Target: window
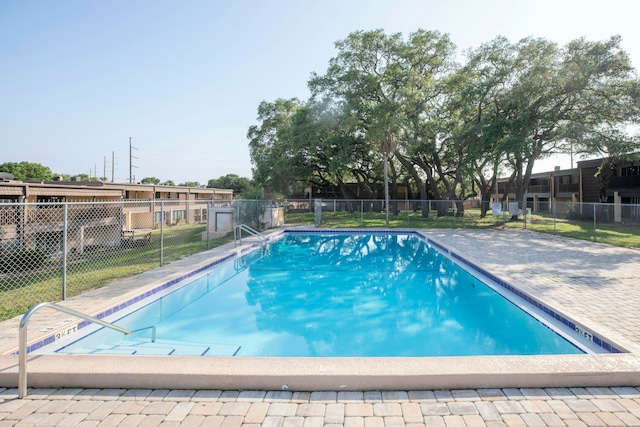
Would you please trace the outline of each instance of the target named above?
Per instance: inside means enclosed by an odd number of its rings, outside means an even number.
[[[578,176],[576,175],[563,175],[558,177],[559,179],[559,183],[562,184],[566,184],[577,183],[578,181]]]
[[[640,166],[637,166],[632,165],[628,166],[624,166],[620,168],[620,176],[636,176],[640,175]]]
[[[182,210],[177,210],[172,212],[173,220],[175,222],[186,218],[186,211]]]

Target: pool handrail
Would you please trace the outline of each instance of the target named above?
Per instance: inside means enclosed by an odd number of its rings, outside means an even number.
[[[267,242],[267,237],[263,234],[245,224],[239,224],[234,227],[234,246],[237,246],[237,241],[241,242],[241,236],[243,230],[248,233],[256,237],[260,240],[261,244],[261,249],[265,249],[264,248]]]
[[[128,335],[135,331],[129,330],[97,318],[66,307],[61,306],[50,302],[42,302],[30,308],[22,317],[19,324],[19,370],[18,387],[19,391],[18,398],[24,398],[27,394],[27,372],[26,368],[27,360],[27,324],[32,314],[39,309],[44,307],[48,307],[65,313],[100,325],[123,333]],[[152,328],[152,337],[155,341],[155,326],[143,328],[144,329]]]

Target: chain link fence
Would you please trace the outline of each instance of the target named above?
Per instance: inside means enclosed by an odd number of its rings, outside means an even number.
[[[625,247],[640,248],[640,205],[619,204],[544,202],[534,203],[510,202],[451,201],[435,200],[424,201],[408,200],[390,200],[387,206],[383,200],[303,199],[286,201],[285,206],[285,220],[287,224],[305,224],[325,227],[352,228],[388,227],[397,228],[470,228],[497,229],[518,228],[600,242]]]
[[[476,201],[425,201],[391,200],[387,206],[383,200],[305,200],[288,200],[283,206],[259,200],[193,201],[180,200],[58,203],[0,203],[0,320],[20,315],[33,305],[43,301],[58,301],[217,246],[232,241],[234,225],[243,224],[257,230],[297,224],[322,227],[351,228],[389,227],[396,228],[519,228],[623,246],[640,248],[640,205],[553,203],[530,206],[514,203],[482,204]]]
[[[43,301],[58,301],[107,284],[115,280],[134,275],[233,240],[231,231],[240,214],[245,221],[259,216],[263,203],[234,203],[230,200],[222,201],[165,200],[159,201],[82,202],[74,203],[0,203],[0,321],[24,313],[30,306]]]

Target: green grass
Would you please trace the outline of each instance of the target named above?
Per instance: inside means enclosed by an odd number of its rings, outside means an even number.
[[[87,291],[105,286],[117,280],[129,277],[160,266],[160,230],[153,230],[151,243],[131,248],[107,248],[101,251],[91,252],[68,260],[67,273],[67,297],[75,296]],[[61,260],[50,260],[46,266],[37,270],[11,275],[0,276],[0,321],[22,314],[31,306],[41,301],[60,301],[62,296]],[[163,264],[168,264],[184,257],[207,249],[207,242],[201,239],[201,233],[206,230],[204,224],[178,226],[163,229],[162,238],[164,243]],[[209,247],[213,248],[232,241],[232,236],[210,240]]]
[[[150,244],[127,249],[115,248],[85,254],[69,261],[67,277],[67,298],[143,272],[158,267],[160,263],[160,230],[153,230]],[[532,215],[530,222],[489,215],[480,219],[480,209],[466,209],[464,216],[439,216],[433,211],[424,219],[419,211],[400,211],[397,216],[390,212],[389,228],[472,228],[481,229],[524,228],[534,231],[590,241],[594,240],[593,221],[570,221],[537,214]],[[18,273],[10,277],[0,275],[0,321],[19,315],[38,302],[61,300],[62,284],[60,260],[50,260],[46,265],[36,271]],[[164,227],[162,237],[164,242],[163,263],[167,264],[184,257],[207,249],[207,243],[200,238],[205,228],[203,224]],[[321,227],[332,228],[387,228],[385,212],[344,212],[330,213],[324,212]],[[629,248],[640,248],[640,225],[597,224],[595,239],[600,243]],[[314,225],[314,213],[287,213],[285,220],[286,225],[299,224]],[[209,244],[210,249],[233,240],[231,236],[219,239],[212,239]]]
[[[508,217],[488,215],[484,218],[480,218],[480,209],[466,209],[464,216],[444,216],[438,217],[435,211],[430,212],[428,218],[423,218],[420,212],[402,211],[397,215],[389,214],[389,228],[471,228],[482,229],[495,228],[499,229],[508,228],[528,229],[533,231],[590,241],[594,241],[594,226],[592,221],[570,221],[542,215],[532,215],[530,221],[526,223],[522,220],[512,220]],[[385,213],[381,212],[350,213],[346,212],[329,213],[323,212],[321,227],[330,228],[387,228]],[[640,224],[630,225],[598,223],[595,232],[595,240],[600,243],[627,248],[640,248]],[[314,213],[296,213],[286,215],[285,224],[314,224]]]

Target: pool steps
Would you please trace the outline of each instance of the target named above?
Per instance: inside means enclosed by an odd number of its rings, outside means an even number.
[[[86,347],[68,348],[58,352],[66,354],[90,354],[113,355],[163,355],[186,356],[233,356],[237,354],[241,346],[222,344],[206,344],[164,339],[158,339],[154,342],[144,341],[123,340],[117,344],[103,344]]]

